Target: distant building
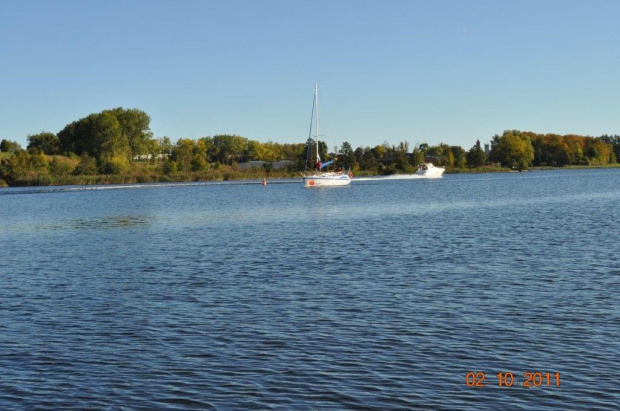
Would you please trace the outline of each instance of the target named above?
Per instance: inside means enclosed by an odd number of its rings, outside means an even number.
[[[289,160],[280,160],[282,161],[273,162],[272,165],[274,170],[280,170],[290,166],[294,164],[294,162]]]
[[[490,143],[489,145],[488,143],[484,145],[484,150],[487,155],[491,154],[490,153]]]
[[[289,160],[282,160],[277,162],[257,161],[250,161],[243,163],[239,163],[238,165],[241,170],[261,169],[267,164],[271,164],[273,170],[280,170],[285,168],[295,163]]]
[[[263,168],[265,164],[269,163],[265,161],[249,161],[247,162],[238,164],[239,169],[244,170],[257,169],[261,169]]]
[[[138,155],[133,157],[134,162],[135,161],[147,161],[153,159],[153,155],[151,154],[141,154],[143,155]],[[167,154],[157,154],[155,157],[156,160],[163,160],[169,157],[169,155]]]
[[[444,164],[446,160],[446,156],[432,155],[428,156],[424,156],[424,159],[425,163],[440,164]]]

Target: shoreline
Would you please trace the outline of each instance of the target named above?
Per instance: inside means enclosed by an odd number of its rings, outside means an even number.
[[[9,185],[4,181],[0,179],[0,188],[35,187],[116,185],[179,183],[237,182],[252,181],[259,183],[264,179],[275,180],[300,179],[298,172],[261,173],[254,172],[232,171],[222,173],[218,172],[208,173],[180,173],[172,175],[160,175],[156,174],[144,175],[129,174],[123,175],[101,175],[75,176],[71,175],[61,176],[40,175],[31,176],[13,185]],[[520,172],[537,171],[570,170],[609,169],[620,168],[620,164],[611,164],[609,165],[593,165],[554,167],[545,166],[533,167]],[[472,174],[495,173],[512,173],[521,171],[506,168],[492,167],[482,167],[471,169],[453,169],[447,168],[444,174]],[[361,172],[355,177],[384,177],[394,175],[410,175],[413,173],[375,174]]]

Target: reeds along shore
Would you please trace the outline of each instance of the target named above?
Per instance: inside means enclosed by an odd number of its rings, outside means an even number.
[[[32,171],[27,172],[7,181],[3,179],[0,180],[0,187],[16,186],[45,186],[78,185],[129,184],[173,182],[217,181],[240,180],[261,180],[265,178],[292,178],[300,176],[298,172],[280,171],[273,171],[267,172],[254,170],[250,171],[236,170],[234,166],[223,166],[217,170],[178,172],[166,174],[153,170],[137,168],[138,169],[118,174],[106,174],[84,175],[63,174],[57,175]]]
[[[54,175],[49,173],[38,173],[31,170],[8,183],[5,179],[0,179],[0,187],[52,186],[75,185],[137,184],[154,183],[217,181],[253,180],[260,181],[265,178],[270,179],[284,179],[299,178],[301,174],[297,171],[290,171],[284,170],[267,172],[263,170],[240,170],[234,166],[222,166],[221,169],[195,172],[178,172],[170,174],[166,174],[140,169],[120,174],[75,175],[71,174]],[[463,168],[447,167],[444,174],[463,174],[513,172],[517,170],[503,167],[483,166],[474,168]],[[570,166],[560,167],[564,169],[587,169],[610,168],[620,168],[620,164],[601,165],[590,166]],[[367,177],[381,175],[373,172],[357,170],[356,177]],[[541,171],[559,169],[556,167],[532,167],[530,171]]]

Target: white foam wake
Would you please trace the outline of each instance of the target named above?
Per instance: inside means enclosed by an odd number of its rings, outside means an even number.
[[[422,175],[414,174],[393,174],[393,175],[373,177],[354,177],[353,181],[376,181],[399,180],[403,180],[424,179],[433,179],[442,178],[442,176],[431,177]]]

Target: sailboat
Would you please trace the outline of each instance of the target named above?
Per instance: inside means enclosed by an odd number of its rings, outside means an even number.
[[[318,107],[318,85],[315,83],[315,89],[312,116],[314,123],[314,140],[316,143],[316,157],[314,165],[316,167],[314,173],[310,174],[307,169],[302,178],[304,188],[324,187],[343,186],[351,185],[352,174],[341,171],[326,172],[322,172],[323,169],[333,163],[333,160],[322,163],[319,153],[319,130]],[[312,139],[312,119],[308,141],[308,157],[310,154],[310,146]]]

